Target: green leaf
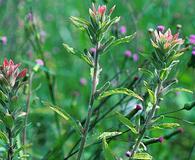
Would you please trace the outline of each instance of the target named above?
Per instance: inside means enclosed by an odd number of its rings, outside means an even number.
[[[93,67],[93,62],[88,56],[81,52],[76,50],[68,45],[64,43],[63,45],[67,52],[76,56],[83,60],[85,62],[91,67]]]
[[[152,156],[150,154],[146,153],[135,153],[133,157],[132,156],[133,159],[142,160],[152,160]]]
[[[152,128],[157,129],[167,129],[176,128],[180,126],[180,124],[176,123],[162,123],[158,125],[153,125]]]
[[[14,156],[16,156],[20,153],[19,152],[25,149],[27,149],[31,147],[33,145],[31,144],[27,144],[25,145],[24,145],[19,148],[14,152]]]
[[[121,134],[123,132],[104,132],[97,138],[99,139],[108,138],[116,136]]]
[[[106,138],[103,138],[103,151],[105,160],[115,160],[115,158],[108,145],[106,141]]]
[[[4,141],[6,143],[8,143],[8,139],[6,135],[6,134],[1,131],[0,132],[0,139]]]
[[[154,75],[150,70],[142,68],[139,68],[139,71],[151,78],[155,76]]]
[[[69,118],[67,114],[68,113],[65,113],[62,109],[58,107],[59,108],[55,107],[56,108],[53,107],[49,107],[63,118],[66,120],[69,120]],[[64,112],[64,113],[63,114],[63,112]]]
[[[90,24],[87,20],[80,18],[72,16],[71,15],[70,19],[73,24],[77,27],[82,28],[80,29],[85,28],[86,28],[90,26]]]
[[[138,133],[134,126],[128,118],[127,118],[123,115],[118,112],[116,112],[116,115],[120,122],[122,123],[131,130],[134,134],[138,134]]]
[[[185,88],[174,88],[172,89],[171,89],[166,93],[171,92],[185,92],[193,94],[193,91],[190,90]]]
[[[149,93],[149,97],[152,104],[155,104],[156,103],[156,99],[155,95],[153,91],[149,89],[147,89],[148,93]]]
[[[100,95],[98,98],[101,99],[106,97],[109,96],[116,94],[123,94],[134,97],[141,100],[142,101],[143,101],[142,97],[141,97],[135,93],[133,91],[126,88],[117,88],[119,89],[115,89],[107,91],[106,91],[101,94]]]
[[[11,116],[8,112],[6,115],[5,113],[5,116],[3,120],[3,121],[8,128],[11,129],[13,127],[14,123],[14,118],[13,120],[12,114]]]
[[[126,36],[124,37],[116,40],[113,42],[111,46],[113,47],[123,43],[129,43],[136,35],[136,33],[133,34],[128,36]]]
[[[51,109],[58,114],[64,119],[70,123],[70,124],[76,131],[80,136],[81,132],[80,128],[74,119],[66,112],[59,107],[58,106],[54,106],[51,104],[47,102],[43,102],[47,107],[48,105],[50,109]]]

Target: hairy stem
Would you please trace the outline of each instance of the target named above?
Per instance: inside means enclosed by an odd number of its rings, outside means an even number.
[[[25,145],[26,143],[26,135],[27,129],[26,128],[28,121],[28,116],[30,111],[30,107],[31,95],[32,85],[32,81],[34,73],[31,71],[30,70],[29,76],[30,74],[29,78],[29,82],[28,83],[29,87],[27,96],[26,101],[26,111],[25,109],[26,114],[25,119],[23,132],[22,139],[22,144]],[[24,154],[26,152],[24,148]]]
[[[98,43],[96,46],[96,50],[94,57],[94,67],[93,74],[92,85],[90,98],[89,103],[88,109],[88,113],[84,127],[83,132],[83,134],[81,140],[80,147],[78,155],[77,160],[80,160],[81,159],[85,144],[88,133],[89,128],[90,124],[90,120],[92,115],[94,100],[95,100],[95,96],[97,84],[98,74],[98,67],[99,55],[98,51],[99,53],[99,48],[100,44]]]
[[[135,145],[134,146],[131,152],[131,157],[128,159],[132,160],[132,158],[135,153],[139,147],[140,144],[144,136],[148,126],[153,117],[154,117],[157,105],[159,104],[159,100],[160,96],[159,98],[160,91],[162,84],[162,82],[160,81],[157,86],[156,93],[155,91],[156,102],[153,106],[151,110],[148,115],[148,117],[147,117],[143,127],[141,130],[138,138]]]
[[[13,160],[13,156],[14,152],[13,145],[12,137],[12,133],[11,129],[7,128],[8,140],[8,151],[7,160]]]

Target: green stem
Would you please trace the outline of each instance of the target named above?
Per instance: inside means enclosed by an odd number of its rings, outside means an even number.
[[[27,94],[26,105],[26,112],[25,110],[26,113],[24,125],[24,128],[22,138],[22,144],[25,145],[26,143],[26,131],[27,133],[26,129],[27,131],[26,127],[28,122],[28,117],[30,110],[30,105],[31,95],[32,85],[32,81],[34,73],[35,72],[30,71],[29,73],[30,75],[28,85],[29,83],[28,96]],[[26,151],[24,148],[24,153],[25,155]]]
[[[94,56],[95,56],[94,59],[94,67],[92,83],[91,93],[89,103],[88,109],[88,113],[87,117],[83,130],[83,134],[81,140],[80,147],[78,155],[77,160],[80,160],[82,156],[83,151],[85,146],[86,139],[87,137],[90,124],[90,120],[92,115],[94,100],[95,100],[95,96],[97,84],[98,72],[98,63],[99,55],[98,51],[99,53],[99,48],[100,44],[98,43],[96,47],[96,52]]]
[[[148,116],[140,133],[135,145],[134,146],[131,152],[131,157],[128,159],[132,160],[132,158],[135,153],[139,147],[140,144],[144,136],[148,126],[153,117],[154,117],[157,105],[159,104],[159,98],[160,90],[162,86],[162,83],[161,80],[157,86],[157,89],[155,93],[155,95],[156,99],[157,99],[155,104],[153,105],[152,109],[148,115]]]
[[[7,160],[13,160],[13,156],[14,152],[13,145],[12,137],[12,133],[11,129],[7,128],[8,138],[8,151]]]

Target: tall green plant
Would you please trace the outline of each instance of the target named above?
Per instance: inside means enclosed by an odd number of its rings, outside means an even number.
[[[89,9],[90,19],[90,21],[81,18],[75,17],[70,17],[71,22],[77,27],[86,32],[91,42],[93,50],[93,52],[90,52],[90,50],[83,52],[77,50],[71,47],[70,47],[66,44],[64,44],[65,49],[70,53],[77,56],[83,60],[90,66],[91,70],[91,91],[88,108],[88,112],[87,116],[86,121],[82,129],[82,132],[80,146],[77,159],[80,160],[82,156],[85,145],[86,139],[87,137],[94,104],[94,102],[98,97],[101,98],[108,96],[112,94],[119,94],[123,93],[129,95],[129,96],[133,96],[139,99],[143,99],[142,98],[130,90],[122,88],[115,90],[108,91],[104,92],[109,86],[109,82],[106,82],[103,86],[98,89],[98,88],[100,73],[102,69],[99,62],[100,62],[101,56],[105,53],[109,51],[109,49],[122,43],[127,43],[131,41],[135,35],[135,34],[121,38],[116,40],[114,36],[110,36],[109,33],[111,26],[120,21],[120,17],[111,18],[112,12],[114,11],[115,7],[115,6],[111,8],[108,12],[106,6],[99,6],[97,10],[94,4],[92,4],[92,9]]]

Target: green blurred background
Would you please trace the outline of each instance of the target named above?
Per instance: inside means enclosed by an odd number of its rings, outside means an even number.
[[[3,61],[4,57],[12,58],[17,62],[21,62],[24,66],[35,62],[39,54],[35,52],[25,37],[25,32],[24,28],[27,14],[32,10],[34,15],[38,31],[42,39],[42,45],[49,72],[55,76],[55,91],[56,103],[64,109],[76,119],[81,121],[85,118],[87,111],[87,105],[89,96],[90,82],[89,68],[80,60],[66,53],[62,45],[65,42],[81,50],[88,49],[92,47],[85,33],[79,31],[69,21],[69,16],[76,16],[88,18],[88,9],[91,5],[91,0],[0,0],[0,36],[7,36],[7,45],[0,44],[0,60]],[[181,35],[188,41],[189,34],[195,34],[195,0],[107,0],[108,9],[116,3],[116,9],[113,16],[121,16],[121,20],[119,26],[126,26],[128,35],[137,32],[137,38],[129,44],[114,49],[108,54],[102,56],[101,65],[103,68],[100,83],[102,84],[113,77],[119,69],[124,68],[124,73],[115,81],[113,81],[113,87],[124,80],[128,76],[130,80],[139,75],[137,71],[138,66],[143,62],[144,58],[141,54],[150,54],[152,49],[150,43],[148,32],[148,28],[156,28],[157,25],[162,25],[176,31],[177,23],[182,25]],[[76,134],[72,136],[64,142],[58,136],[55,124],[54,113],[47,107],[41,104],[41,100],[47,101],[51,101],[45,76],[42,70],[34,75],[33,84],[33,90],[29,123],[28,128],[28,142],[32,143],[32,147],[29,151],[31,155],[31,159],[37,160],[42,159],[45,154],[56,145],[64,149],[65,156],[79,138]],[[165,121],[170,122],[180,122],[183,129],[184,127],[184,133],[173,138],[161,144],[154,144],[149,147],[149,152],[153,155],[155,160],[188,160],[192,149],[195,143],[195,130],[194,126],[179,120],[171,119],[166,118]],[[195,70],[186,66],[191,57],[191,49],[184,54],[181,60],[177,74],[179,81],[178,85],[191,90],[195,92]],[[172,111],[183,107],[186,102],[190,102],[195,99],[194,95],[183,93],[169,94],[164,100],[161,106],[160,112]],[[111,148],[118,156],[125,157],[124,154],[128,148],[127,136],[120,139],[109,144]],[[108,116],[104,120],[99,123],[93,133],[114,129],[118,122],[111,117],[113,116]],[[183,120],[195,121],[195,110],[188,111],[183,111],[171,115]],[[132,58],[124,58],[124,52],[129,49],[133,54],[137,53],[140,56],[138,62],[133,61]],[[104,112],[121,97],[114,97],[106,103],[100,113]],[[63,119],[60,119],[62,124],[62,132],[65,133],[69,131],[70,127]],[[100,145],[88,148],[85,157],[89,157]],[[153,137],[157,137],[171,132],[169,131],[158,131],[153,133]],[[83,77],[86,81],[86,85],[82,85],[79,80]],[[63,159],[57,153],[56,160]],[[105,4],[105,1],[100,0],[96,3]],[[195,153],[192,153],[191,160],[195,159]],[[121,104],[115,109],[120,110]]]

